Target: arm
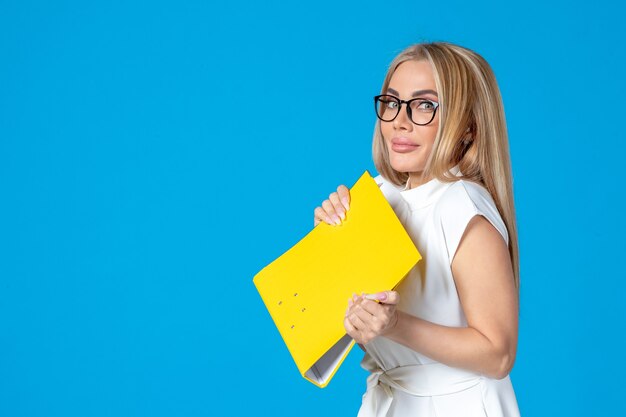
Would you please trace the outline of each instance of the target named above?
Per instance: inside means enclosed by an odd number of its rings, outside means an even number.
[[[368,336],[356,341],[366,343],[373,337],[381,335],[421,353],[435,360],[450,366],[472,370],[494,378],[504,378],[511,370],[515,359],[517,339],[518,317],[518,302],[508,250],[504,241],[496,229],[483,216],[476,216],[469,223],[452,263],[452,270],[458,292],[468,323],[467,328],[454,328],[435,324],[396,310],[388,305],[379,304],[362,298],[356,307],[351,307],[352,313],[348,314],[352,333],[359,338]],[[390,292],[392,300],[396,293]]]

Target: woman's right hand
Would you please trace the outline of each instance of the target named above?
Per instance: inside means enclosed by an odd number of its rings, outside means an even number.
[[[330,194],[329,198],[323,202],[321,207],[316,207],[314,211],[314,226],[316,226],[323,221],[330,225],[340,225],[342,220],[346,219],[346,213],[349,209],[350,197],[349,189],[345,185],[340,185],[337,189],[337,191]]]

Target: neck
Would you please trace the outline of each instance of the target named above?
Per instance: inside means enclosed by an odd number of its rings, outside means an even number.
[[[412,189],[422,185],[429,181],[430,181],[431,178],[424,178],[423,176],[423,172],[412,172],[410,173],[409,174],[409,189]]]

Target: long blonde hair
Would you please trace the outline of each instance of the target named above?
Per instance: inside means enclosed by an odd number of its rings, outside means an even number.
[[[509,252],[513,268],[515,284],[519,292],[519,257],[507,129],[502,99],[493,71],[484,58],[469,49],[445,42],[436,42],[412,45],[401,52],[391,63],[380,92],[385,95],[392,76],[398,66],[407,60],[427,60],[432,66],[440,104],[440,121],[432,151],[423,173],[424,178],[434,178],[448,182],[462,179],[476,182],[484,186],[492,196],[507,228],[509,239]],[[396,185],[405,185],[409,174],[396,171],[390,165],[388,152],[380,127],[380,120],[376,121],[373,142],[373,159],[378,172]],[[456,177],[448,171],[457,164],[463,176]]]

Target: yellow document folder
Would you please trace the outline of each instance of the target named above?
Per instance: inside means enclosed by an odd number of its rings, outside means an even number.
[[[349,299],[353,294],[370,293],[393,289],[421,258],[419,253],[374,180],[366,170],[350,191],[350,207],[342,224],[338,226],[331,226],[322,222],[294,246],[258,273],[253,281],[303,377],[321,387],[326,386],[355,343],[346,333],[343,322]]]

